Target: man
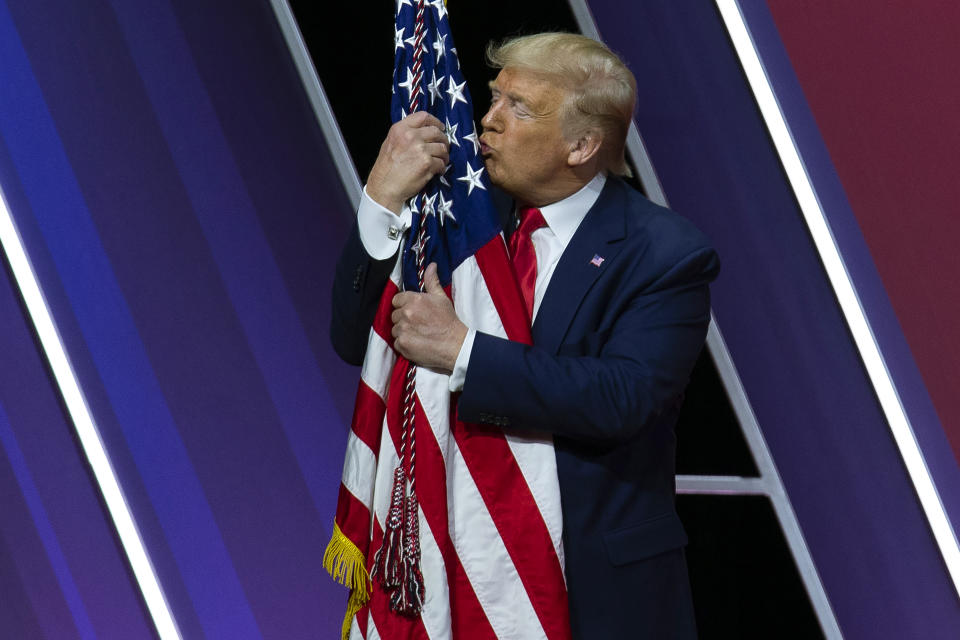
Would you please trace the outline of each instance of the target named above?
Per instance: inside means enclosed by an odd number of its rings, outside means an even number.
[[[572,34],[541,34],[518,38],[488,50],[490,62],[501,71],[491,86],[493,100],[482,121],[481,150],[491,182],[514,199],[503,224],[507,233],[520,226],[510,247],[532,242],[536,270],[519,276],[533,324],[533,347],[480,333],[464,325],[436,284],[435,267],[427,268],[427,293],[402,292],[394,298],[394,348],[420,366],[451,372],[451,391],[462,391],[458,406],[461,420],[548,431],[554,436],[564,524],[565,565],[573,638],[681,638],[696,637],[683,547],[687,540],[674,508],[674,426],[682,393],[703,343],[709,319],[708,283],[716,276],[720,263],[704,237],[684,219],[649,202],[614,175],[625,173],[624,146],[635,98],[635,79],[618,58],[598,42]],[[360,365],[377,303],[400,246],[399,231],[410,224],[403,204],[446,166],[448,149],[442,122],[417,112],[392,126],[367,183],[355,230],[340,260],[334,287],[333,343],[344,360]]]

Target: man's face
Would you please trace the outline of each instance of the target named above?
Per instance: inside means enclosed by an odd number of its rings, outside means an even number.
[[[491,84],[492,104],[482,120],[481,151],[490,178],[493,183],[521,202],[537,205],[546,204],[543,198],[552,192],[567,166],[570,147],[563,134],[561,107],[565,94],[564,89],[540,75],[523,69],[505,67]]]

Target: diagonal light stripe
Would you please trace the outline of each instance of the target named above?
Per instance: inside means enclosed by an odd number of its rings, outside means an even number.
[[[115,473],[65,350],[64,346],[25,250],[5,198],[0,189],[0,242],[37,334],[87,459],[92,469],[110,515],[160,638],[164,640],[181,638],[171,611],[162,591],[131,512],[124,497]]]
[[[781,161],[845,318],[914,486],[956,590],[960,595],[960,546],[923,456],[884,359],[811,182],[736,0],[715,0]]]
[[[677,475],[676,480],[676,493],[681,494],[712,495],[762,495],[766,496],[772,493],[769,483],[764,478],[754,477],[724,476],[696,475]]]
[[[271,4],[310,102],[329,147],[337,170],[355,211],[359,205],[362,191],[359,177],[340,130],[292,11],[287,0],[271,0]]]
[[[736,482],[737,477],[716,477],[678,476],[677,481],[678,493],[711,493],[715,495],[758,495],[757,489],[770,500],[825,637],[831,640],[843,638],[837,620],[825,590],[778,470],[724,339],[712,317],[706,341],[722,384],[736,416],[743,435],[760,473],[760,478],[743,480],[759,480],[757,485]],[[727,491],[709,491],[725,483]]]

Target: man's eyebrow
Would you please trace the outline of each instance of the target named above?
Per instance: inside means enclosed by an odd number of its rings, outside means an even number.
[[[507,92],[505,93],[506,97],[516,103],[523,104],[527,104],[524,98],[514,93]],[[488,82],[488,88],[493,92],[503,93],[497,86],[495,81],[492,80]]]

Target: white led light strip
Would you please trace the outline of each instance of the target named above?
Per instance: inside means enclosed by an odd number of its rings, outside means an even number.
[[[159,636],[163,640],[180,640],[180,635],[119,484],[60,337],[4,197],[0,189],[0,245],[4,251],[78,436],[85,455],[90,465]]]
[[[960,546],[921,452],[915,436],[850,277],[786,122],[736,0],[715,0],[782,163],[848,325],[930,525],[955,588],[960,595]]]

